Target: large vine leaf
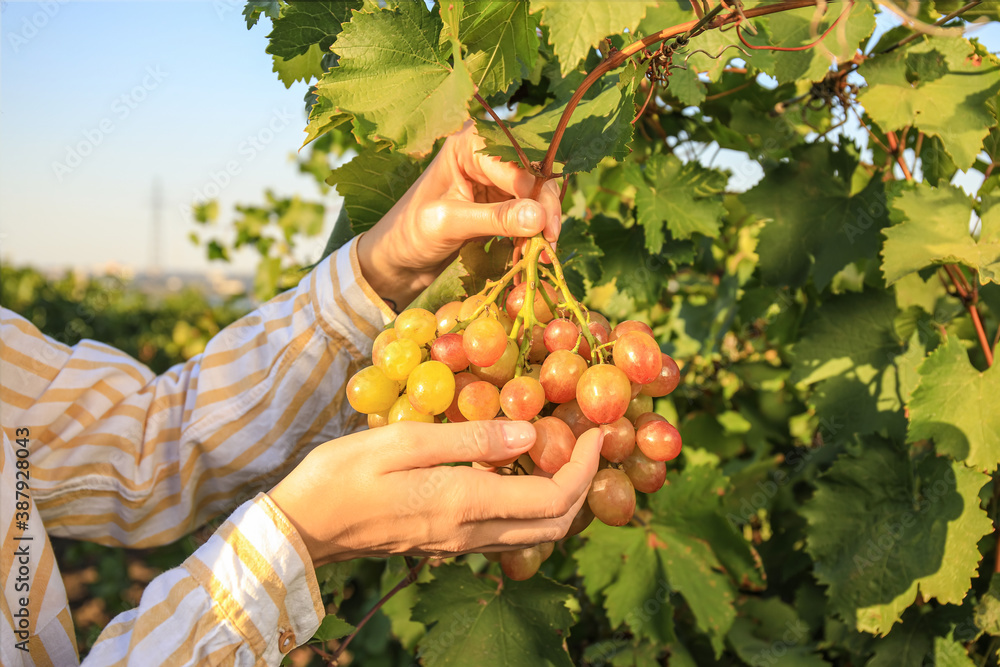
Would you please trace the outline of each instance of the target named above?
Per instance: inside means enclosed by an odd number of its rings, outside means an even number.
[[[321,52],[328,52],[342,29],[342,25],[351,18],[351,12],[361,8],[363,4],[361,0],[289,0],[280,17],[273,19],[273,30],[268,34],[269,44],[265,52],[286,60],[303,55],[314,45],[318,45]]]
[[[353,232],[357,234],[375,225],[392,207],[420,175],[422,166],[420,162],[396,151],[377,151],[368,149],[360,151],[352,160],[332,171],[326,182],[335,187],[344,200],[344,206],[347,211]]]
[[[830,298],[818,308],[806,323],[803,335],[793,349],[794,362],[790,381],[815,386],[809,401],[823,421],[823,437],[828,442],[889,428],[894,435],[904,436],[905,424],[901,410],[910,389],[911,370],[923,357],[924,350],[917,337],[906,346],[896,330],[897,307],[891,294],[870,290]]]
[[[829,143],[795,147],[791,160],[777,164],[758,185],[740,198],[749,211],[768,219],[760,233],[758,247],[761,276],[766,283],[779,286],[801,286],[811,274],[818,288],[823,289],[836,273],[852,262],[876,256],[879,246],[879,230],[888,223],[885,191],[879,175],[872,177],[860,192],[853,194],[850,186],[855,163],[843,150],[835,153]]]
[[[536,31],[537,19],[529,14],[527,2],[498,2],[491,0],[477,0],[465,3],[460,23],[460,40],[469,49],[464,58],[466,66],[481,96],[486,98],[495,93],[504,91],[513,83],[520,80],[523,74],[531,71],[537,58],[539,41]]]
[[[955,336],[949,336],[945,342],[927,358],[919,369],[920,379],[908,405],[910,421],[908,441],[913,442],[926,438],[934,439],[938,451],[949,455],[979,470],[986,472],[994,470],[1000,461],[1000,411],[996,408],[1000,393],[1000,373],[995,365],[983,372],[976,370],[969,361],[968,354]]]
[[[717,236],[725,210],[721,196],[725,189],[727,178],[722,172],[705,168],[695,162],[684,164],[674,155],[657,154],[649,158],[643,166],[631,162],[626,169],[626,177],[636,188],[637,223],[644,228],[647,249],[654,254],[661,252],[665,239],[664,224],[675,239],[689,239],[695,232],[711,237]]]
[[[421,155],[431,151],[435,140],[457,131],[468,117],[467,104],[476,87],[461,59],[450,64],[451,44],[439,42],[443,22],[421,2],[403,2],[395,9],[385,9],[375,12],[356,12],[336,41],[335,50],[340,59],[339,65],[325,74],[316,87],[317,96],[328,100],[333,113],[351,113],[356,119],[356,133],[375,139],[388,139],[402,152]]]
[[[902,612],[914,602],[918,593],[926,600],[935,599],[944,604],[960,604],[965,597],[981,557],[977,547],[978,539],[992,531],[992,523],[979,505],[979,491],[990,478],[949,459],[930,455],[915,464],[905,449],[880,439],[870,438],[856,451],[844,455],[818,480],[816,493],[801,511],[808,521],[806,551],[814,558],[816,579],[827,586],[831,608],[862,631],[883,635],[900,619]]]
[[[793,609],[777,598],[762,599],[750,597],[740,605],[740,613],[727,637],[728,642],[747,665],[773,665],[777,667],[823,667],[830,664],[819,655],[815,643],[810,641],[811,629]]]
[[[309,81],[321,75],[323,71],[322,62],[323,54],[318,44],[313,44],[302,54],[287,59],[276,56],[272,56],[273,64],[272,71],[276,73],[280,81],[289,89],[297,81]]]
[[[717,655],[721,654],[725,636],[735,620],[734,604],[736,585],[761,585],[763,581],[756,555],[723,515],[721,497],[728,482],[717,469],[706,466],[693,466],[680,473],[670,472],[665,487],[651,497],[652,518],[646,527],[611,528],[597,523],[586,533],[587,543],[575,553],[585,589],[591,597],[603,596],[605,609],[613,628],[626,624],[635,635],[662,643],[674,642],[673,615],[676,593],[681,596],[693,613],[698,629],[709,636]]]
[[[584,2],[568,2],[564,0],[531,0],[531,13],[542,12],[541,23],[549,30],[549,42],[560,62],[562,72],[565,77],[594,49],[599,48],[601,40],[608,36],[634,30],[645,15],[648,7],[658,4],[655,0],[588,0]]]
[[[539,575],[521,583],[505,579],[501,588],[493,580],[478,578],[465,564],[453,564],[436,568],[434,581],[419,585],[419,599],[413,608],[412,618],[428,626],[428,632],[419,645],[419,656],[423,664],[432,667],[448,665],[506,666],[511,665],[548,665],[571,666],[572,662],[563,646],[563,640],[573,622],[573,617],[566,604],[575,590]]]
[[[972,166],[990,127],[997,124],[985,102],[1000,89],[1000,67],[994,57],[981,55],[966,39],[938,37],[932,40],[925,38],[907,47],[866,61],[858,69],[868,82],[868,87],[859,98],[871,118],[885,131],[895,131],[914,124],[925,133],[938,136],[959,169],[967,169]],[[937,68],[916,67],[915,59],[923,54],[935,54],[944,62]],[[925,78],[910,81],[922,72]]]
[[[564,173],[593,170],[606,156],[621,161],[630,153],[629,145],[633,136],[632,118],[634,113],[634,79],[626,79],[621,86],[611,81],[597,96],[579,103],[556,151],[556,161],[562,163]],[[530,161],[542,161],[549,146],[556,126],[565,106],[561,103],[554,103],[539,113],[519,121],[507,123],[508,128],[524,151]],[[494,122],[477,119],[477,130],[485,141],[484,153],[501,157],[503,161],[518,162],[518,157],[513,145],[499,126]]]
[[[882,269],[887,283],[891,284],[906,275],[934,264],[961,263],[978,270],[981,283],[992,282],[1000,283],[1000,209],[996,199],[988,198],[984,203],[981,232],[978,241],[970,234],[969,225],[974,201],[955,185],[935,188],[920,183],[915,189],[907,191],[894,198],[891,206],[905,216],[905,220],[882,231],[886,238],[882,254],[883,258]]]

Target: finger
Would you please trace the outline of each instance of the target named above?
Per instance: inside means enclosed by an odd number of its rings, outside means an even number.
[[[514,162],[501,162],[499,158],[476,153],[474,161],[479,173],[469,173],[473,177],[483,185],[495,187],[514,197],[529,197],[535,182],[535,177]]]
[[[501,476],[468,469],[465,477],[469,484],[466,514],[470,520],[510,519],[556,519],[571,514],[570,521],[582,504],[597,471],[604,432],[595,428],[584,433],[577,441],[571,460],[555,473],[551,479],[537,476]]]
[[[546,229],[546,211],[539,202],[528,199],[514,199],[496,203],[477,203],[458,200],[441,200],[423,210],[422,215],[425,229],[439,237],[451,241],[460,241],[485,236],[531,237]]]
[[[546,212],[546,223],[544,231],[544,238],[554,244],[557,240],[561,231],[562,209],[559,197],[559,186],[555,180],[549,180],[543,186],[538,198],[539,203],[541,203]]]
[[[387,438],[389,444],[381,450],[384,454],[387,471],[409,470],[436,466],[446,463],[489,461],[501,461],[526,452],[535,442],[535,430],[530,423],[522,421],[472,421],[452,424],[431,424],[412,422],[401,422],[376,430]],[[457,469],[492,477],[497,475],[467,468]]]

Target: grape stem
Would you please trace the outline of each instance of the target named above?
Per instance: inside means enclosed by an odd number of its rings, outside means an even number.
[[[536,323],[534,303],[536,291],[538,286],[538,263],[539,257],[544,248],[543,244],[548,245],[541,236],[534,236],[530,241],[522,261],[526,262],[525,274],[526,288],[523,302],[511,332],[511,337],[516,337],[519,329],[517,320],[521,320],[523,324],[523,333],[515,376],[520,376],[523,372],[534,337],[534,327]]]
[[[579,304],[568,288],[563,271],[562,266],[550,244],[543,238],[538,238],[541,245],[547,252],[552,262],[556,286],[560,289],[567,304],[579,323],[583,335],[590,346],[592,361],[598,359],[603,362],[605,357],[600,353],[597,343],[589,329],[589,319],[584,317]]]
[[[521,259],[514,264],[500,279],[487,285],[486,290],[489,290],[483,303],[479,305],[467,319],[457,322],[455,326],[451,329],[449,333],[457,332],[465,329],[472,321],[476,319],[492,304],[496,302],[497,297],[501,294],[503,290],[520,271],[525,268],[525,260]]]

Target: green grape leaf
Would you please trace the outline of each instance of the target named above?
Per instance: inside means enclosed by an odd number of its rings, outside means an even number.
[[[658,302],[667,280],[667,267],[671,265],[671,253],[681,253],[692,248],[690,242],[680,242],[666,245],[669,251],[656,255],[650,255],[646,249],[644,232],[636,225],[624,229],[620,221],[599,214],[590,220],[590,229],[596,244],[604,253],[601,275],[595,284],[604,285],[613,282],[618,289],[634,299],[641,308]]]
[[[468,50],[464,58],[465,64],[483,99],[504,90],[534,68],[538,52],[539,41],[536,31],[537,19],[529,14],[527,2],[498,2],[487,0],[476,0],[465,3],[460,23],[460,39]]]
[[[468,117],[467,105],[476,88],[462,61],[449,64],[450,43],[439,43],[443,25],[439,16],[420,2],[404,2],[395,9],[386,9],[376,12],[356,12],[338,37],[334,49],[340,59],[338,66],[327,72],[316,86],[317,95],[330,101],[330,109],[336,113],[348,112],[355,117],[356,135],[388,140],[402,152],[419,155],[428,153],[437,139],[457,131]]]
[[[929,610],[927,604],[923,608],[915,606],[908,609],[903,615],[901,624],[896,625],[888,635],[872,644],[873,654],[870,661],[864,667],[925,667],[929,664],[941,665],[941,662],[933,662],[936,642],[940,639],[946,639],[956,624],[966,624],[971,620],[964,616],[963,609],[947,606]]]
[[[323,641],[331,640],[346,636],[355,630],[356,627],[332,614],[327,614],[322,621],[319,627],[313,637],[318,640]]]
[[[363,3],[359,0],[289,0],[281,16],[273,19],[273,30],[268,34],[269,44],[265,52],[287,60],[307,53],[311,48],[317,44],[321,53],[328,52],[342,29],[342,25],[350,20],[352,10],[360,9]]]
[[[868,81],[868,87],[862,91],[859,100],[873,121],[885,132],[900,130],[906,126],[915,125],[926,134],[938,136],[959,169],[967,169],[972,166],[990,129],[996,122],[986,103],[1000,89],[1000,68],[994,58],[981,56],[967,40],[955,37],[937,37],[933,39],[923,38],[907,47],[866,61],[857,69]],[[914,69],[907,67],[908,59],[935,51],[944,58],[947,66],[946,74],[935,71],[933,80],[913,82]]]
[[[817,482],[817,491],[801,510],[808,522],[806,550],[815,561],[814,572],[819,582],[827,586],[830,607],[859,630],[884,636],[920,594],[925,600],[936,599],[943,604],[960,604],[967,594],[981,557],[977,547],[978,539],[992,531],[992,523],[980,506],[979,491],[989,477],[943,457],[929,456],[914,464],[905,449],[874,437],[866,440],[857,451],[841,456]]]
[[[282,6],[285,4],[283,0],[248,0],[242,12],[246,20],[248,30],[258,23],[261,13],[274,20],[279,18]]]
[[[568,2],[564,0],[531,0],[531,13],[542,12],[541,23],[549,29],[549,41],[555,54],[559,59],[563,76],[568,74],[595,49],[605,47],[600,42],[606,37],[634,30],[645,15],[648,7],[657,5],[656,0],[588,0],[584,2]]]
[[[732,646],[738,656],[748,665],[773,665],[777,667],[823,667],[830,664],[819,655],[815,643],[810,641],[811,629],[799,616],[794,609],[777,598],[762,599],[748,598],[740,605],[739,614],[727,636],[728,643]]]
[[[905,220],[882,231],[886,239],[882,254],[883,258],[882,269],[886,282],[891,284],[905,275],[935,264],[961,263],[978,270],[981,283],[992,282],[1000,283],[1000,207],[993,198],[986,198],[982,215],[982,232],[977,242],[968,231],[973,200],[956,186],[933,188],[920,183],[915,189],[904,192],[893,199],[892,206],[905,216]]]
[[[924,139],[920,155],[920,162],[923,178],[926,183],[934,187],[945,186],[950,182],[957,169],[951,157],[944,148],[944,144],[937,136],[927,135]]]
[[[555,160],[563,164],[563,173],[591,171],[607,156],[622,161],[630,152],[629,146],[633,136],[631,121],[634,113],[634,82],[629,82],[622,88],[610,81],[597,96],[581,102],[574,112],[557,150]],[[564,103],[554,103],[539,113],[519,121],[506,124],[530,161],[542,161],[548,148],[556,126],[565,107]],[[495,122],[477,119],[477,130],[487,144],[482,152],[499,157],[507,162],[518,162],[518,155],[506,135]]]
[[[850,180],[855,168],[843,152],[834,153],[830,144],[819,143],[793,148],[791,161],[777,164],[756,187],[739,198],[749,211],[768,220],[760,233],[757,251],[760,257],[760,272],[765,283],[777,286],[802,286],[811,272],[817,288],[824,288],[840,270],[852,262],[876,256],[879,246],[879,230],[888,223],[885,194],[880,175],[874,176],[860,192],[851,195]]]
[[[421,174],[422,166],[420,162],[399,152],[362,149],[352,160],[332,171],[326,182],[335,187],[344,200],[344,206],[347,212],[355,235],[375,225],[392,207]]]
[[[305,129],[306,137],[303,143],[304,146],[330,131],[350,121],[351,117],[336,108],[331,100],[325,97],[317,96],[309,111],[309,120]]]
[[[323,54],[317,44],[313,44],[302,54],[287,59],[277,56],[272,56],[272,71],[276,73],[280,81],[284,84],[286,88],[290,88],[296,81],[308,81],[323,74],[322,61]]]
[[[472,241],[465,243],[454,261],[408,306],[412,308],[422,308],[434,312],[443,305],[451,301],[463,299],[467,296],[481,291],[485,286],[487,280],[495,280],[502,276],[513,255],[513,244],[511,240],[494,238],[490,242],[490,251],[486,251],[484,241]]]
[[[1000,372],[995,365],[983,372],[976,370],[969,361],[968,354],[956,336],[952,335],[927,358],[919,369],[920,379],[908,405],[910,421],[908,441],[913,442],[926,438],[933,438],[939,452],[945,453],[981,471],[993,471],[1000,462],[1000,412],[996,408],[997,397],[1000,397]]]
[[[613,667],[658,667],[663,663],[658,659],[661,651],[659,646],[647,643],[641,643],[637,645],[625,640],[610,639],[596,642],[588,645],[583,654],[586,665],[609,665]],[[670,646],[670,664],[674,667],[696,667],[694,662],[685,662],[681,656],[686,652],[680,644],[675,643]]]
[[[578,218],[569,218],[563,222],[558,244],[558,253],[563,264],[564,272],[570,292],[581,298],[586,292],[584,279],[594,282],[601,277],[601,259],[604,255],[603,250],[597,245],[587,222]]]
[[[694,162],[684,164],[676,156],[657,154],[647,159],[643,169],[638,163],[629,163],[626,168],[626,178],[636,189],[637,222],[644,229],[647,249],[654,255],[660,252],[666,239],[665,225],[675,239],[689,239],[695,232],[711,237],[717,237],[725,211],[721,196],[725,189],[727,178],[722,172],[705,168]]]
[[[562,643],[574,620],[565,603],[573,596],[574,589],[557,583],[539,574],[526,581],[520,582],[505,579],[501,588],[495,581],[479,578],[463,563],[436,567],[434,581],[418,586],[419,598],[412,611],[412,619],[428,626],[429,630],[418,646],[421,662],[429,667],[472,664],[483,667],[515,665],[557,665],[569,667],[573,664]]]
[[[807,320],[802,336],[793,349],[794,362],[790,382],[816,385],[808,400],[821,420],[821,432],[826,442],[839,441],[848,437],[887,430],[894,435],[904,437],[906,425],[902,412],[903,403],[912,389],[915,367],[923,360],[924,348],[916,334],[906,347],[894,325],[898,310],[891,293],[869,290],[862,293],[852,293],[827,299]]]
[[[588,542],[574,553],[585,588],[591,597],[603,595],[605,610],[614,629],[625,623],[635,635],[660,643],[671,643],[674,639],[672,614],[679,593],[693,613],[698,629],[709,636],[717,655],[721,654],[724,638],[735,618],[734,603],[736,585],[751,582],[762,586],[763,577],[756,554],[723,516],[721,495],[728,483],[718,470],[707,466],[694,466],[681,473],[669,472],[666,486],[651,497],[652,521],[644,528],[613,528],[595,523],[586,534]]]

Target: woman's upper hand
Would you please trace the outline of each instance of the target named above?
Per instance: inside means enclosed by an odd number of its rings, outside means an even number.
[[[481,421],[452,424],[399,423],[349,435],[319,446],[268,494],[299,532],[316,566],[350,558],[396,554],[446,556],[470,552],[499,551],[562,539],[582,505],[597,469],[603,434],[595,428],[580,436],[570,461],[551,478],[536,476],[503,476],[473,467],[441,465],[446,463],[503,460],[528,451],[535,440],[535,429],[527,422]]]
[[[470,120],[462,130],[446,140],[440,152],[421,176],[395,205],[359,242],[358,253],[363,275],[382,298],[391,299],[400,307],[405,306],[443,270],[466,241],[479,237],[500,236],[529,237],[541,233],[553,244],[558,238],[561,222],[561,206],[557,183],[552,180],[545,183],[537,200],[527,199],[534,185],[535,177],[517,165],[476,152],[485,145]]]

